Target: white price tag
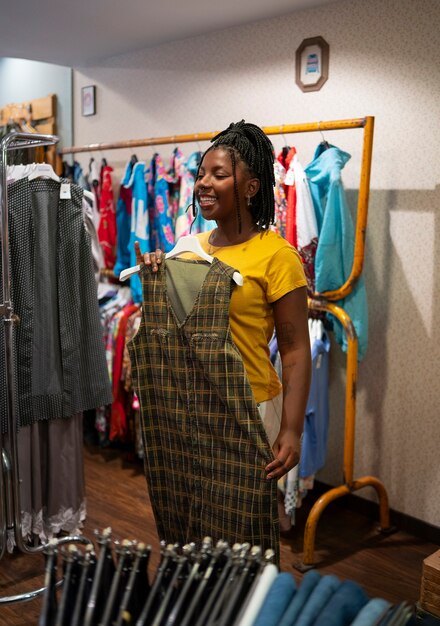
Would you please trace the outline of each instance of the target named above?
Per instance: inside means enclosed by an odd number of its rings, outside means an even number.
[[[71,187],[70,183],[62,183],[60,187],[60,199],[71,199]]]

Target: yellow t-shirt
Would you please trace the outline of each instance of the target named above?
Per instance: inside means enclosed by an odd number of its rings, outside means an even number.
[[[282,387],[276,372],[271,363],[268,344],[274,331],[274,320],[271,304],[294,289],[307,285],[301,259],[296,249],[280,236],[272,231],[263,231],[246,242],[232,246],[218,247],[211,246],[208,241],[211,231],[197,235],[203,248],[206,252],[239,271],[244,279],[244,284],[233,289],[230,305],[230,326],[233,339],[242,356],[246,371],[257,403],[272,399],[281,391]]]

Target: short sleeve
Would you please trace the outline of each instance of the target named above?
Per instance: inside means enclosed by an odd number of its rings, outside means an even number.
[[[276,252],[271,259],[269,263],[265,274],[267,299],[271,303],[277,300],[293,290],[307,285],[307,283],[301,259],[296,249],[290,246],[285,246]]]

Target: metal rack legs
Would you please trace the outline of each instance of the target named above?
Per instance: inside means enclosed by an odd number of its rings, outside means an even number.
[[[309,301],[309,309],[330,313],[341,322],[347,337],[347,360],[345,406],[344,457],[343,484],[327,491],[316,501],[309,513],[305,526],[303,561],[294,563],[295,567],[302,572],[314,567],[314,551],[316,531],[318,522],[326,507],[333,501],[341,497],[368,486],[373,487],[379,499],[380,531],[386,533],[393,532],[390,523],[388,496],[385,488],[380,480],[372,476],[366,476],[353,480],[354,453],[355,443],[355,422],[358,343],[356,332],[351,319],[343,309],[335,304],[319,300],[313,299]]]

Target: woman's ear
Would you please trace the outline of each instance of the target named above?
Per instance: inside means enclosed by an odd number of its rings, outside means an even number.
[[[247,189],[247,193],[246,195],[252,198],[256,195],[259,190],[260,186],[260,182],[258,178],[253,178],[248,181]]]

